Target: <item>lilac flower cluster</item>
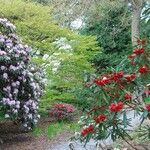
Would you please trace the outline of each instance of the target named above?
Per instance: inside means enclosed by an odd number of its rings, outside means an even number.
[[[22,44],[22,43],[19,39],[15,33],[15,26],[5,19],[0,19],[0,73],[0,105],[3,109],[5,113],[5,117],[7,118],[14,119],[18,120],[24,127],[28,127],[30,129],[35,125],[40,117],[38,113],[38,107],[39,99],[42,95],[43,91],[42,76],[42,72],[39,72],[39,70],[36,70],[33,66],[29,65],[30,55],[31,48],[26,45]]]

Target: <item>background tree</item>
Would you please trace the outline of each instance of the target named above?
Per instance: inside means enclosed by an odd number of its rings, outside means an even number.
[[[99,53],[93,60],[95,66],[99,72],[103,69],[105,69],[109,66],[113,67],[118,64],[119,61],[123,58],[125,53],[129,53],[129,48],[131,44],[131,39],[130,41],[131,33],[131,20],[130,15],[131,15],[126,4],[121,2],[116,1],[108,3],[109,1],[103,1],[98,5],[97,3],[97,7],[90,16],[90,18],[87,14],[87,18],[85,20],[85,24],[80,32],[84,34],[89,34],[96,35],[98,43],[100,44],[103,49],[103,53]]]

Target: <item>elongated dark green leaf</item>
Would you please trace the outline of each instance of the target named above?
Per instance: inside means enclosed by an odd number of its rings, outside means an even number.
[[[123,120],[124,128],[128,127],[127,126],[127,116],[125,111],[123,114]]]

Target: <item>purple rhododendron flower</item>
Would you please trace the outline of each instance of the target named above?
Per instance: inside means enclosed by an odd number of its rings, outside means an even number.
[[[21,122],[24,127],[28,127],[30,129],[32,128],[34,124],[36,124],[39,118],[38,109],[39,100],[42,95],[44,86],[42,82],[44,76],[41,70],[38,67],[37,71],[36,71],[32,69],[37,67],[33,66],[29,61],[31,48],[26,45],[25,46],[17,36],[15,31],[16,27],[10,22],[6,19],[4,18],[0,18],[0,28],[3,28],[2,33],[0,33],[0,73],[1,71],[0,81],[2,82],[0,85],[0,93],[2,96],[0,99],[0,106],[4,108],[5,118],[16,119]],[[37,78],[36,74],[40,74]]]

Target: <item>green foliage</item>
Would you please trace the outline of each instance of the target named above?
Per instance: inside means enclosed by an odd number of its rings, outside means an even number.
[[[43,5],[47,5],[50,1],[51,0],[30,0],[31,1],[43,4]],[[24,0],[27,1],[28,1],[28,0]]]
[[[91,18],[87,18],[88,22],[87,23],[81,32],[81,33],[85,33],[92,34],[96,35],[100,46],[102,46],[107,53],[115,52],[119,52],[127,50],[130,42],[130,23],[129,16],[130,14],[125,6],[126,5],[120,4],[120,7],[117,6],[110,8],[111,4],[109,4],[104,7],[104,8],[99,7],[101,8],[100,13],[101,11],[102,15],[98,20],[93,20],[95,21],[91,22],[90,21]]]
[[[105,54],[107,53],[103,52],[105,53],[100,53],[95,56],[92,61],[92,64],[93,62],[95,68],[96,68],[98,73],[100,74],[104,72],[108,72],[107,71],[109,67],[115,68],[118,64],[119,65],[121,61],[122,61],[126,58],[125,54],[128,54],[130,51],[126,52],[119,53],[117,52]]]
[[[5,114],[3,110],[1,106],[0,109],[0,122],[6,120],[5,116],[4,118]]]
[[[42,52],[46,51],[47,53],[51,54],[54,47],[54,44],[51,43],[54,41],[55,41],[55,39],[63,35],[63,31],[64,31],[64,35],[66,31],[65,29],[63,30],[57,26],[52,20],[50,15],[51,13],[51,11],[49,7],[48,7],[33,3],[24,2],[20,0],[1,0],[0,3],[1,10],[0,11],[1,16],[13,21],[17,27],[17,32],[20,34],[24,41],[28,43],[34,47],[38,49]]]
[[[59,27],[52,19],[52,13],[50,7],[46,6],[43,6],[39,4],[28,2],[24,2],[20,0],[0,0],[0,5],[1,9],[0,12],[1,16],[13,21],[17,27],[17,32],[20,34],[24,41],[28,43],[41,52],[41,55],[45,53],[50,55],[57,51],[56,44],[52,43],[54,42],[61,37],[65,37],[71,43],[72,41],[72,45],[75,50],[76,51],[81,54],[90,49],[94,50],[96,42],[95,42],[93,37],[89,36],[90,37],[82,36],[81,36],[76,33],[74,33],[68,29]]]
[[[132,120],[131,113],[135,113],[135,117],[140,117],[141,121],[140,122],[140,126],[145,119],[150,119],[150,102],[149,104],[150,96],[150,92],[149,94],[150,89],[149,85],[150,75],[150,66],[149,61],[150,63],[149,57],[150,55],[149,50],[149,46],[145,45],[143,40],[142,42],[138,42],[139,44],[135,50],[134,49],[130,56],[135,56],[129,62],[125,57],[125,61],[122,61],[119,65],[114,68],[107,69],[108,72],[103,74],[95,80],[93,80],[87,84],[93,94],[91,94],[94,100],[92,107],[84,117],[82,117],[80,122],[84,129],[81,132],[81,137],[77,138],[86,143],[92,138],[98,140],[106,139],[109,137],[114,141],[120,138],[124,140],[131,139],[129,133],[129,129],[133,124]],[[150,138],[150,129],[148,125],[147,128],[141,131],[141,136]],[[134,64],[131,62],[134,61]],[[127,59],[131,59],[130,57]],[[86,126],[86,128],[83,127]]]
[[[70,91],[77,85],[78,86],[82,85],[83,80],[85,72],[91,72],[89,73],[95,72],[91,65],[89,61],[94,57],[99,49],[96,41],[96,37],[92,36],[88,36],[80,35],[66,28],[59,27],[56,22],[52,19],[53,15],[52,9],[48,6],[44,6],[40,4],[29,1],[15,0],[0,0],[0,13],[2,17],[5,17],[12,21],[17,27],[17,33],[22,37],[23,41],[34,47],[33,53],[32,60],[35,64],[39,64],[47,74],[47,78],[48,78],[47,82],[48,86],[46,92],[46,97],[43,98],[43,102],[41,105],[43,111],[47,103],[56,100],[72,99],[73,95]],[[56,63],[60,63],[57,67],[56,71],[53,71]],[[64,44],[70,46],[70,48],[62,48]],[[49,57],[46,59],[42,59],[46,55]],[[65,41],[61,41],[62,38]]]
[[[146,34],[146,38],[148,39],[149,42],[150,38],[150,33],[149,35],[150,31],[150,27],[149,29],[150,23],[150,3],[146,3],[144,7],[144,10],[142,14],[141,23],[141,35],[144,39]]]
[[[47,129],[48,137],[51,138],[55,136],[57,134],[63,131],[63,124],[61,121],[60,123],[52,124],[54,125],[49,125]]]
[[[34,128],[33,133],[33,134],[38,136],[42,134],[44,134],[48,135],[48,136],[50,139],[59,134],[60,133],[64,132],[65,131],[71,131],[76,132],[74,131],[79,131],[80,128],[78,124],[75,122],[70,123],[66,122],[59,122],[55,123],[52,123],[48,125],[49,126],[43,128],[42,126],[42,128],[40,127]]]
[[[131,39],[130,35],[131,35],[130,31],[131,27],[130,18],[130,13],[128,10],[127,6],[123,3],[116,1],[118,2],[114,2],[106,3],[108,2],[103,2],[98,5],[96,10],[90,16],[90,17],[87,16],[85,25],[81,31],[82,34],[88,34],[95,35],[97,36],[97,40],[99,44],[103,49],[103,53],[101,53],[97,54],[93,61],[95,65],[99,71],[104,68],[108,66],[112,66],[117,65],[120,60],[121,62],[122,56],[124,56],[129,50],[130,45],[131,47]],[[96,14],[99,14],[99,16],[96,16]]]

